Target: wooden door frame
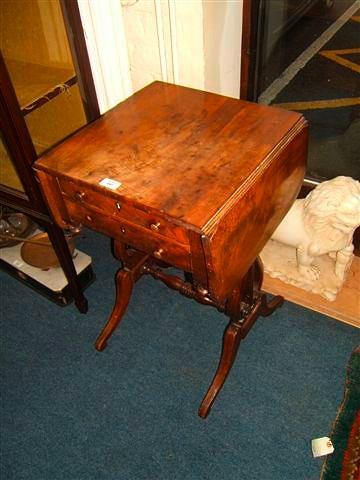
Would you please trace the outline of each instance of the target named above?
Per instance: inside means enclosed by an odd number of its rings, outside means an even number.
[[[123,15],[123,8],[120,1],[114,1],[72,0],[62,0],[66,4],[70,2],[71,7],[75,3],[81,17],[81,22],[86,38],[86,44],[94,81],[100,112],[102,114],[114,107],[122,101],[132,95],[133,91]]]
[[[261,0],[243,0],[243,16],[242,31],[241,54],[240,90],[240,99],[251,101],[257,101],[257,96],[260,59],[262,55],[261,50],[262,46],[260,40],[265,11],[264,4]]]

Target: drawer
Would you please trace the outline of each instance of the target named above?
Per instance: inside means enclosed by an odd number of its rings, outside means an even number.
[[[96,230],[120,241],[141,251],[152,255],[156,258],[186,271],[191,271],[191,264],[190,247],[168,239],[150,230],[113,216],[111,217],[103,213],[88,209],[85,205],[81,205],[71,200],[64,199],[71,220],[76,223],[80,223],[94,230]]]
[[[120,220],[125,220],[133,224],[143,227],[148,230],[183,244],[189,245],[189,241],[188,234],[185,228],[169,221],[157,214],[150,211],[142,210],[131,204],[128,200],[111,196],[109,191],[104,188],[104,192],[98,192],[89,188],[77,185],[71,182],[62,179],[58,179],[59,184],[64,198],[70,199],[77,204],[82,205],[92,210]]]

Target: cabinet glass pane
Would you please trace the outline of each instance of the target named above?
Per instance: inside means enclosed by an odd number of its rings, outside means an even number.
[[[40,153],[50,147],[87,123],[65,28],[59,0],[2,0],[0,4],[1,48],[13,85],[37,152]]]
[[[24,190],[18,175],[14,167],[2,137],[2,133],[0,131],[0,184],[4,185],[6,186],[23,192]]]
[[[324,180],[340,175],[345,175],[360,178],[360,84],[359,80],[360,66],[360,2],[353,0],[263,0],[264,14],[264,28],[260,51],[262,52],[259,83],[259,102],[301,112],[309,122],[310,134],[307,176],[318,181]]]

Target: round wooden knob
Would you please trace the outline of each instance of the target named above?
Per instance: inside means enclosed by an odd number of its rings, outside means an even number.
[[[155,232],[159,231],[160,223],[161,222],[156,222],[158,223],[154,223],[150,225],[150,229],[153,231],[157,231]]]
[[[162,255],[164,251],[162,248],[160,248],[153,253],[153,254],[156,258],[161,259],[162,257]]]
[[[77,191],[75,194],[75,196],[76,200],[83,201],[85,197],[85,192]]]

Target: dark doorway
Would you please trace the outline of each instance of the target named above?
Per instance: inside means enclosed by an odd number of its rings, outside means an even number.
[[[302,112],[310,123],[310,136],[307,179],[317,182],[343,175],[360,178],[360,3],[350,0],[244,0],[245,20],[250,22],[248,29],[244,28],[244,33],[248,35],[245,45],[243,64],[245,70],[242,75],[242,97],[262,103]]]

